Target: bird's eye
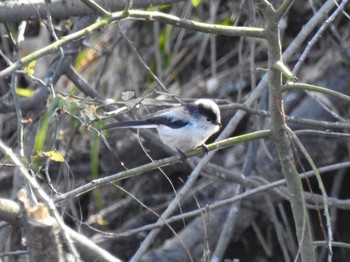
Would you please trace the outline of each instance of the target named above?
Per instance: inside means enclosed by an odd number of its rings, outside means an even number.
[[[211,119],[209,118],[205,119],[209,122],[211,122]]]

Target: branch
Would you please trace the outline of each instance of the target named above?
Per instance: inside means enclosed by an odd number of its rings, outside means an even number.
[[[315,173],[316,178],[318,182],[319,188],[322,194],[323,200],[324,210],[324,214],[326,218],[327,228],[327,235],[328,237],[327,242],[329,243],[328,248],[331,256],[332,252],[332,248],[333,234],[331,227],[331,220],[329,210],[329,205],[327,193],[319,172],[318,171],[317,167],[312,158],[300,140],[295,134],[294,132],[287,127],[287,130],[289,134],[298,147],[304,155],[310,166],[311,166]],[[323,230],[323,225],[321,220],[320,223],[321,227]]]
[[[46,206],[41,203],[32,206],[25,190],[21,189],[16,195],[21,203],[21,228],[25,238],[27,239],[26,244],[29,252],[29,261],[40,261],[44,256],[47,261],[63,261],[63,251],[61,242],[59,238],[59,232],[57,223],[50,213]]]
[[[268,53],[268,71],[269,93],[269,107],[272,125],[271,128],[273,140],[276,147],[283,174],[287,181],[288,190],[292,196],[290,200],[296,231],[302,261],[316,261],[312,240],[310,222],[305,206],[305,200],[301,180],[296,174],[295,163],[290,141],[286,131],[286,123],[282,100],[282,73],[275,67],[282,59],[282,54],[278,24],[280,18],[276,13],[271,4],[265,0],[255,0],[255,2],[265,16],[266,22],[266,26]]]
[[[83,29],[64,37],[57,41],[22,58],[17,61],[0,72],[0,78],[4,78],[15,71],[19,69],[23,66],[26,65],[32,61],[44,56],[45,55],[57,51],[64,45],[68,43],[86,36],[92,32],[106,25],[110,22],[110,18],[105,18]]]
[[[159,160],[156,160],[150,163],[124,171],[117,173],[113,175],[94,180],[84,185],[64,194],[59,195],[54,198],[54,202],[57,203],[64,201],[70,198],[76,197],[87,192],[104,185],[133,176],[139,175],[139,174],[165,166],[172,165],[178,162],[182,161],[182,156],[178,155],[173,156]],[[227,139],[208,145],[207,146],[209,151],[217,150],[229,147],[235,144],[241,143],[252,140],[265,138],[270,135],[270,130],[262,130],[239,136],[234,137]],[[199,147],[185,154],[187,158],[199,155],[205,152],[204,148]]]
[[[18,221],[19,216],[20,208],[18,204],[11,200],[0,198],[0,220],[3,220],[11,224],[11,225],[18,226],[19,224],[19,219]]]
[[[277,61],[275,65],[275,68],[279,70],[288,80],[292,80],[296,79],[296,78],[286,65],[282,62],[284,61]]]
[[[101,16],[109,16],[112,14],[107,11],[101,6],[94,1],[92,0],[82,0],[82,2],[83,2],[98,14]]]
[[[203,32],[206,33],[224,35],[228,36],[247,37],[261,38],[263,39],[266,37],[264,29],[260,28],[251,27],[235,26],[225,26],[221,25],[204,23],[195,21],[194,20],[184,19],[171,15],[156,11],[152,12],[143,11],[135,10],[129,10],[128,13],[130,18],[143,19],[150,21],[158,21],[176,26],[185,28],[190,30]],[[114,14],[118,16],[118,12]]]
[[[193,217],[200,215],[204,212],[215,209],[230,205],[236,202],[260,193],[265,192],[279,187],[283,190],[288,188],[282,187],[286,183],[286,179],[283,179],[265,184],[249,178],[243,181],[241,177],[237,176],[237,180],[233,178],[234,182],[236,182],[248,187],[254,187],[240,194],[227,199],[221,200],[215,203],[192,211],[184,212],[178,215],[175,215],[168,219],[136,228],[131,229],[127,231],[114,234],[111,235],[116,238],[121,237],[125,237],[159,227],[170,224],[174,222]],[[339,199],[332,198],[328,198],[330,206],[345,210],[350,210],[350,204],[348,199],[343,200]],[[336,170],[343,169],[350,167],[350,162],[344,162],[319,168],[317,172],[324,173]],[[305,196],[308,201],[313,204],[317,203],[322,207],[322,196],[305,192]],[[315,175],[314,169],[305,173],[299,174],[300,178],[304,179]],[[232,176],[232,172],[230,170],[228,175]],[[213,176],[215,177],[218,175],[213,172]],[[223,171],[220,169],[219,173]]]
[[[286,86],[287,87],[282,88],[286,91],[294,89],[298,89],[311,91],[325,94],[333,96],[343,100],[348,101],[350,102],[350,96],[344,94],[340,92],[335,91],[330,89],[314,85],[312,85],[304,83],[296,83],[288,82]]]
[[[63,236],[69,249],[75,257],[79,257],[79,255],[75,248],[75,247],[69,236],[64,229],[66,227],[55,206],[52,200],[40,186],[37,181],[37,180],[32,177],[29,173],[27,168],[23,164],[21,160],[14,154],[11,148],[4,144],[2,140],[0,140],[0,149],[4,155],[8,156],[14,164],[18,166],[19,172],[23,178],[32,188],[35,193],[37,193],[43,201],[53,215],[62,231]]]
[[[106,251],[98,246],[86,237],[67,227],[66,226],[65,230],[70,236],[74,241],[84,261],[116,261],[114,262],[121,261],[114,257]],[[0,198],[0,220],[4,220],[14,226],[18,227],[20,226],[18,218],[21,216],[20,209],[19,205],[15,202],[11,200]]]
[[[279,21],[280,20],[290,7],[293,4],[294,0],[287,0],[283,1],[283,2],[280,7],[276,12],[276,17]]]
[[[330,12],[335,5],[335,1],[333,0],[328,0],[327,2],[323,4],[321,8],[316,12],[302,29],[285,51],[284,50],[283,57],[283,61],[286,62],[291,59],[297,50],[304,42],[309,36],[313,34],[312,32],[313,32],[319,23],[321,23],[324,18],[325,16],[326,18],[327,13]]]
[[[0,1],[0,22],[18,22],[23,20],[45,18],[47,17],[47,9],[53,19],[60,18],[69,18],[73,16],[83,16],[97,14],[94,10],[87,6],[83,1],[77,0],[50,0],[52,1],[39,0],[23,1],[12,0],[8,1]],[[135,0],[133,4],[133,8],[146,8],[152,6],[167,4],[171,4],[185,0]],[[122,10],[125,6],[125,1],[105,0],[101,0],[96,3],[107,10],[114,11]],[[43,8],[46,4],[47,8]]]
[[[309,42],[298,61],[293,70],[293,74],[297,74],[297,73],[300,69],[311,49],[321,37],[324,32],[328,27],[335,19],[338,14],[343,11],[348,1],[349,0],[343,0],[342,2],[333,13],[322,25]]]
[[[18,60],[0,72],[0,79],[5,77],[26,65],[32,61],[44,56],[44,55],[58,51],[62,46],[74,40],[78,40],[107,25],[114,21],[117,21],[128,17],[129,18],[144,19],[148,21],[159,21],[188,29],[207,33],[231,36],[265,38],[265,30],[260,28],[246,27],[225,26],[219,25],[213,25],[194,21],[186,19],[182,19],[175,16],[162,13],[156,11],[154,12],[134,10],[129,10],[127,13],[123,11],[114,13],[110,16],[106,16],[99,21],[79,31],[63,37],[59,40]]]

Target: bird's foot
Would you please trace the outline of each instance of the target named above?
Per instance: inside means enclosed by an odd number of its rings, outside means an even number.
[[[209,149],[207,145],[203,143],[200,147],[202,148],[205,154],[207,154],[209,151]]]
[[[176,148],[176,149],[180,156],[181,162],[184,162],[185,161],[187,157],[184,152],[179,149]]]

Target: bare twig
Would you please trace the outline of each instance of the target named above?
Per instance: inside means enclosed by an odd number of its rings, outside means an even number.
[[[174,164],[182,160],[181,156],[176,155],[171,157],[170,157],[159,160],[156,160],[148,164],[124,171],[118,173],[110,176],[94,180],[84,185],[69,192],[60,195],[55,197],[54,202],[57,203],[66,200],[70,198],[75,197],[92,190],[100,186],[108,184],[119,180],[138,175],[147,171],[156,169],[160,167]],[[254,139],[259,139],[268,137],[271,132],[267,130],[255,132],[245,135],[235,137],[224,140],[208,145],[208,150],[211,151],[216,150],[230,146],[234,144],[243,142],[248,141]],[[190,157],[204,153],[203,148],[200,147],[187,153],[186,152],[186,157]],[[176,200],[175,204],[178,206],[178,202]],[[168,218],[161,217],[161,220]],[[180,191],[178,194],[180,198]],[[183,197],[182,193],[181,197]]]
[[[166,220],[168,224],[169,223],[199,215],[207,208],[211,209],[220,208],[231,204],[253,195],[270,190],[276,187],[282,186],[286,183],[286,179],[281,179],[281,180],[258,186],[243,193],[234,197],[219,201],[206,207],[174,216]],[[121,237],[126,237],[137,233],[164,226],[164,221],[157,221],[156,223],[147,225],[142,227],[133,229],[123,233],[113,234],[106,234],[107,236],[116,238]],[[319,173],[325,173],[327,172],[350,167],[350,162],[345,162],[318,168]],[[333,198],[329,198],[330,205],[340,209],[350,210],[350,204],[349,200],[342,200]],[[306,198],[311,202],[316,199],[322,204],[322,199],[317,197],[315,195],[305,194]],[[302,179],[316,175],[312,169],[311,171],[306,172],[299,175]]]
[[[20,173],[23,177],[31,186],[36,193],[37,193],[47,206],[54,216],[60,228],[68,246],[73,255],[77,258],[79,258],[79,254],[76,249],[70,237],[67,233],[65,229],[68,227],[64,223],[57,210],[52,200],[42,189],[37,182],[29,173],[27,169],[9,147],[7,147],[0,139],[0,149],[4,154],[9,156],[14,164],[17,165],[21,172]]]
[[[92,88],[90,86],[84,78],[80,76],[78,72],[76,70],[72,65],[68,65],[69,69],[68,67],[65,71],[65,74],[77,87],[83,94],[92,98],[97,98],[103,100],[105,99],[97,92]]]
[[[286,62],[289,60],[296,51],[303,43],[309,35],[311,35],[316,26],[324,19],[328,12],[330,12],[335,5],[335,1],[333,0],[328,0],[312,17],[303,27],[302,29],[285,51],[284,50],[283,57],[283,61]]]
[[[319,40],[323,33],[328,27],[335,19],[338,14],[343,11],[348,0],[343,0],[342,2],[336,9],[332,14],[322,25],[318,31],[317,31],[309,42],[303,53],[299,59],[297,63],[292,70],[293,74],[297,74],[297,73],[300,69],[301,66],[304,62],[311,49],[318,40]]]
[[[255,0],[255,2],[263,14],[266,20],[266,27],[268,36],[266,38],[268,50],[268,71],[269,93],[269,107],[271,118],[271,125],[272,137],[277,149],[279,159],[284,177],[286,178],[289,191],[292,196],[290,200],[300,250],[300,254],[303,261],[316,261],[312,241],[310,222],[306,211],[302,185],[299,177],[295,175],[296,171],[294,158],[289,138],[285,129],[287,128],[283,106],[282,87],[282,75],[279,69],[275,66],[282,61],[281,41],[277,18],[281,19],[281,14],[277,13],[268,1],[260,0]],[[291,5],[292,1],[286,0],[284,3]],[[289,9],[285,6],[284,10]]]
[[[87,6],[93,10],[98,14],[102,16],[110,16],[111,14],[111,13],[105,10],[102,6],[97,4],[95,1],[91,0],[82,0],[82,2],[84,2]]]
[[[298,90],[306,90],[310,91],[317,92],[333,96],[343,100],[348,101],[350,102],[350,96],[347,95],[340,92],[335,91],[330,89],[314,85],[312,85],[304,83],[296,83],[288,82],[285,88],[283,89],[286,90],[286,91],[295,89]]]
[[[127,13],[123,11],[113,13],[112,16],[105,16],[99,21],[81,30],[64,37],[57,41],[45,47],[22,58],[0,72],[0,78],[3,78],[32,61],[50,53],[54,52],[64,45],[74,40],[76,40],[86,36],[92,32],[105,26],[114,21],[118,21],[125,18],[143,19],[149,21],[159,21],[193,30],[214,34],[219,34],[231,36],[240,36],[261,38],[265,38],[265,32],[262,28],[246,27],[239,27],[216,25],[211,25],[186,19],[182,19],[172,15],[170,15],[155,11],[149,11],[129,10]]]
[[[135,55],[139,61],[142,65],[147,71],[151,76],[158,84],[161,88],[163,92],[168,93],[170,92],[167,89],[160,80],[152,71],[149,67],[144,61],[139,53],[133,44],[126,35],[123,30],[120,26],[118,22],[117,25],[117,26],[121,34],[126,41],[128,45]],[[179,97],[175,96],[176,99],[180,102],[182,102]]]
[[[26,2],[19,2],[15,0],[6,3],[2,2],[0,4],[0,22],[14,22],[38,18],[38,16],[42,17],[46,17],[46,9],[41,7],[47,3],[49,12],[51,13],[52,18],[68,18],[76,16],[83,16],[96,14],[96,10],[87,6],[83,1],[77,0],[53,1],[37,0],[33,0]],[[133,0],[133,8],[146,8],[152,6],[167,4],[172,4],[183,1],[185,0],[151,0],[147,1],[143,0]],[[108,10],[115,11],[122,10],[125,6],[125,1],[106,0],[97,2],[101,4],[100,7]]]
[[[314,162],[302,143],[296,135],[288,127],[287,129],[288,133],[304,155],[310,165],[314,171],[320,189],[322,193],[323,198],[324,212],[326,218],[328,238],[327,240],[329,244],[328,246],[329,250],[329,254],[328,261],[331,262],[332,260],[332,249],[333,233],[331,225],[331,220],[329,212],[329,207],[328,198],[323,182],[316,166]]]

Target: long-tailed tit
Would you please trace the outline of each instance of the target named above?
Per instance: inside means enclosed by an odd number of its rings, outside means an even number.
[[[198,99],[192,103],[166,110],[161,111],[144,120],[120,122],[107,125],[101,129],[124,128],[156,128],[161,139],[165,144],[184,152],[188,151],[204,144],[206,140],[220,129],[221,121],[220,111],[218,105],[213,101],[209,99]]]

